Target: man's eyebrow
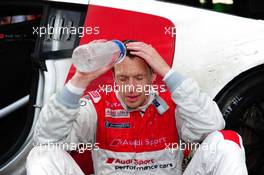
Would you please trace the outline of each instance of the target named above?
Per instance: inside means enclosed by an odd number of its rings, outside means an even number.
[[[146,74],[137,74],[132,77],[146,76]]]
[[[121,75],[117,75],[118,78],[122,77],[126,77],[125,78],[129,76]]]
[[[146,76],[148,74],[137,74],[135,75],[132,76],[135,77]],[[124,75],[116,75],[116,77],[120,78],[121,77],[125,77],[125,78],[130,76]]]

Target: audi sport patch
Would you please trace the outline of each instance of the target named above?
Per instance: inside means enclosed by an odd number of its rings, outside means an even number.
[[[162,169],[170,169],[176,166],[174,162],[163,162],[159,163],[157,162],[153,159],[121,159],[110,157],[105,160],[106,164],[110,164],[114,166],[115,170],[118,170],[139,171],[143,172],[147,170]]]

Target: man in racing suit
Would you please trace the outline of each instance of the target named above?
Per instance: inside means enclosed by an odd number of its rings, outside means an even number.
[[[182,75],[175,70],[171,69],[152,46],[141,42],[131,42],[125,45],[129,51],[123,62],[114,66],[113,71],[115,82],[120,87],[127,85],[134,87],[147,87],[142,91],[131,89],[125,89],[113,92],[102,92],[94,91],[83,94],[86,87],[96,78],[113,67],[110,65],[91,73],[76,72],[69,82],[58,92],[51,97],[49,101],[43,108],[35,128],[34,137],[35,146],[30,153],[27,159],[27,174],[32,175],[59,175],[70,174],[79,175],[83,174],[80,168],[68,153],[68,152],[56,144],[62,143],[71,144],[79,144],[83,142],[83,146],[89,143],[93,145],[92,155],[95,174],[101,175],[116,174],[141,174],[178,175],[182,174],[183,147],[189,146],[195,143],[201,144],[184,172],[185,175],[246,175],[245,155],[241,138],[237,133],[230,131],[218,131],[224,129],[225,123],[217,104],[206,94],[201,91],[195,81]],[[153,90],[150,86],[156,77],[156,73],[162,76],[169,90]]]

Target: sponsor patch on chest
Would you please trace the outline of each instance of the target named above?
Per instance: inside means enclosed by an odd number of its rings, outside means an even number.
[[[130,126],[131,128],[130,123],[114,123],[106,121],[105,123],[105,127],[108,128],[130,128]]]
[[[106,108],[105,111],[105,115],[106,117],[117,118],[129,118],[130,116],[129,112],[123,109],[116,109]]]

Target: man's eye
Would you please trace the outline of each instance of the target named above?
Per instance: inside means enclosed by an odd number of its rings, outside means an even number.
[[[143,80],[143,77],[137,77],[136,79],[139,81]]]
[[[119,78],[119,81],[124,82],[126,81],[126,78]]]

